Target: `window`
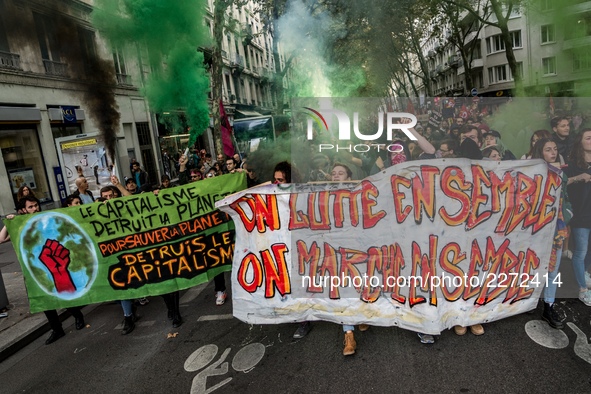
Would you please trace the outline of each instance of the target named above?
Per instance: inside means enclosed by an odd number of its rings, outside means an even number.
[[[506,65],[495,66],[488,69],[489,85],[502,82],[509,81],[511,80],[510,75],[510,70],[507,63]]]
[[[549,57],[547,58],[542,58],[542,63],[543,75],[556,75],[556,58],[554,57]]]
[[[60,46],[56,36],[56,29],[52,20],[48,17],[44,15],[36,13],[33,13],[36,29],[42,55],[42,59],[56,62],[60,62],[60,51],[59,53]]]
[[[481,47],[481,42],[480,40],[476,40],[472,52],[472,59],[480,59],[482,58]]]
[[[511,39],[513,46],[513,48],[522,48],[521,33],[521,31],[520,30],[516,31],[510,32]]]
[[[505,44],[500,34],[486,38],[487,53],[490,54],[503,51],[505,50]],[[512,43],[513,49],[522,47],[521,35],[521,31],[519,30],[517,31],[509,32]]]
[[[487,40],[487,53],[489,54],[498,52],[506,50],[505,49],[505,45],[500,35],[494,35],[496,36],[488,37]]]
[[[116,75],[117,83],[120,85],[132,85],[131,77],[127,73],[124,56],[122,50],[117,50],[113,52],[113,57]]]
[[[117,74],[127,74],[126,66],[125,65],[125,61],[122,52],[118,50],[117,50],[113,52],[113,56],[115,68]]]
[[[8,41],[5,28],[3,22],[2,18],[3,19],[2,15],[0,15],[0,51],[9,52],[10,52],[10,47],[9,49]],[[0,10],[2,9],[1,5],[2,5],[0,1]]]
[[[591,53],[589,52],[582,52],[578,53],[576,52],[574,53],[573,54],[573,71],[578,71],[591,69]]]
[[[554,25],[544,25],[542,26],[541,27],[541,43],[546,43],[555,42],[555,29]]]
[[[488,69],[489,79],[489,84],[511,81],[513,80],[513,75],[508,63],[504,65],[496,66]],[[523,78],[523,63],[519,61],[516,65],[517,70]]]
[[[540,7],[541,11],[546,11],[554,9],[553,0],[540,0]]]
[[[523,62],[518,62],[516,65],[516,67],[518,71],[521,78],[524,78],[524,73]],[[512,75],[511,78],[512,79],[513,79]]]

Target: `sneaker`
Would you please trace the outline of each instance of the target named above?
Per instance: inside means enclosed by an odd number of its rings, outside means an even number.
[[[473,335],[479,336],[484,334],[484,329],[482,325],[481,324],[478,324],[470,326],[470,330]]]
[[[424,344],[431,344],[435,343],[435,339],[433,335],[421,333],[417,333],[418,337],[420,338],[420,342]]]
[[[553,306],[548,303],[544,303],[544,311],[542,317],[552,328],[557,329],[563,329],[564,327],[560,317],[556,311],[554,310]]]
[[[343,354],[345,356],[353,355],[355,353],[356,347],[356,342],[354,338],[354,335],[352,331],[345,333],[344,345]]]
[[[370,327],[369,325],[365,324],[359,324],[358,329],[362,332],[367,331]]]
[[[467,328],[466,327],[458,326],[454,326],[454,330],[455,334],[461,336],[466,334],[467,330]]]
[[[227,295],[226,291],[220,291],[216,292],[216,305],[219,306],[223,305],[225,302]]]
[[[311,329],[311,325],[310,322],[306,321],[299,324],[298,328],[296,331],[293,336],[294,339],[300,339],[304,337],[308,334]]]
[[[149,302],[150,301],[146,298],[144,297],[139,299],[138,298],[138,303],[142,306],[144,306],[148,304]]]
[[[586,290],[582,292],[579,292],[579,300],[585,304],[587,306],[591,306],[591,290]]]
[[[591,274],[589,272],[585,272],[585,280],[587,288],[591,288]]]

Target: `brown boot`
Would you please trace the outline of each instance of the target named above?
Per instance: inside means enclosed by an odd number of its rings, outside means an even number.
[[[348,356],[348,355],[352,355],[355,353],[356,347],[356,342],[354,338],[354,335],[352,331],[349,331],[345,333],[344,346],[343,355]]]

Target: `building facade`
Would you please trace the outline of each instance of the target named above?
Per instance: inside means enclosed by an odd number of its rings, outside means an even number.
[[[590,83],[591,58],[589,51],[591,44],[591,1],[576,2],[566,9],[553,0],[543,0],[528,4],[528,10],[515,6],[511,13],[508,22],[515,58],[523,79],[524,90],[530,95],[545,96],[575,96],[582,86]],[[428,64],[427,80],[434,96],[464,96],[468,95],[493,96],[511,95],[515,85],[507,59],[499,28],[475,22],[472,15],[464,10],[458,23],[461,31],[462,45],[470,48],[470,69],[472,84],[467,83],[466,74],[467,70],[457,46],[451,40],[452,25],[445,26],[440,35],[426,34],[422,53]],[[416,77],[414,81],[420,96],[425,96],[427,90],[423,79]],[[495,23],[496,18],[492,15],[487,18]]]
[[[1,0],[0,5],[0,183],[0,214],[14,213],[17,191],[22,186],[27,185],[42,202],[57,206],[64,197],[76,189],[74,182],[78,176],[84,175],[95,193],[108,181],[113,169],[120,177],[129,176],[129,160],[135,157],[152,175],[157,173],[156,149],[153,118],[137,87],[141,83],[140,64],[124,63],[123,54],[111,54],[90,23],[91,1],[70,1],[62,2]],[[103,131],[105,122],[112,122],[115,133],[112,139],[116,157],[109,157]],[[119,115],[106,120],[106,111],[100,106],[109,102]]]

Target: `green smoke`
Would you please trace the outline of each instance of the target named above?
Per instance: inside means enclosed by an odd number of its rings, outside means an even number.
[[[209,79],[203,65],[203,54],[197,51],[198,46],[209,46],[210,38],[203,24],[206,1],[177,0],[169,3],[159,0],[97,0],[95,9],[92,16],[93,23],[114,49],[131,49],[130,45],[139,45],[137,53],[147,50],[151,71],[144,90],[151,110],[162,115],[166,124],[174,128],[176,132],[183,132],[183,124],[180,110],[185,112],[186,122],[190,129],[189,146],[193,145],[197,137],[203,133],[209,124],[209,109],[207,103],[207,93],[209,89]]]

